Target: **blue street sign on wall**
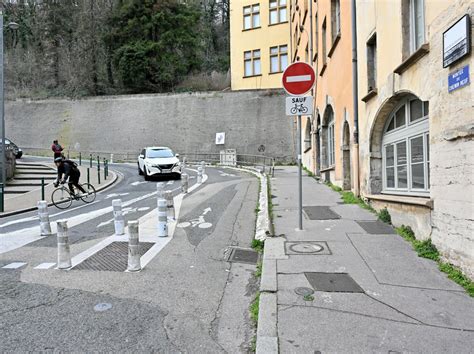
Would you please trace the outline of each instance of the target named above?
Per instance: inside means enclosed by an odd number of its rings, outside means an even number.
[[[454,72],[449,74],[448,79],[448,92],[452,92],[453,91],[469,84],[470,83],[469,72],[469,65],[467,65]]]

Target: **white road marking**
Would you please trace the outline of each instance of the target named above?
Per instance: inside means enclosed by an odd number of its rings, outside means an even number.
[[[141,242],[151,242],[156,243],[140,258],[142,270],[170,241],[173,237],[176,227],[177,222],[176,221],[179,217],[180,210],[184,194],[181,193],[174,197],[175,215],[176,220],[168,223],[168,237],[161,238],[157,236],[157,223],[158,215],[156,207],[152,211],[138,219],[140,233],[139,238]],[[128,242],[128,227],[126,227],[124,236],[110,236],[100,242],[92,247],[72,258],[72,267],[76,266],[105,247],[113,242]],[[200,184],[195,184],[189,188],[188,193],[192,192],[202,185]],[[202,183],[206,182],[209,176],[204,173]],[[155,192],[151,194],[157,194]]]
[[[132,186],[136,186],[141,184],[148,183],[145,181],[138,181],[131,183]]]
[[[111,193],[113,194],[109,194],[103,199],[107,199],[119,197],[129,195],[129,193]]]
[[[45,269],[49,269],[53,268],[56,264],[57,263],[43,263],[39,265],[33,268],[36,269],[41,269],[39,270]]]
[[[0,254],[19,248],[33,242],[41,239],[45,237],[40,235],[40,230],[39,225],[22,229],[12,232],[0,234]],[[111,212],[113,211],[112,206],[92,211],[86,213],[74,216],[68,219],[68,227],[71,228]],[[124,207],[128,206],[140,201],[152,197],[158,193],[155,191],[125,202],[121,205]],[[56,233],[57,226],[55,222],[51,222],[52,234]]]
[[[296,75],[294,76],[288,76],[286,77],[286,81],[287,83],[294,82],[300,82],[311,81],[311,75]]]
[[[20,262],[14,262],[12,263],[11,263],[7,265],[2,267],[4,269],[17,269],[27,264],[28,263]]]
[[[173,182],[175,181],[171,180],[167,182],[166,185],[172,185],[175,183]]]

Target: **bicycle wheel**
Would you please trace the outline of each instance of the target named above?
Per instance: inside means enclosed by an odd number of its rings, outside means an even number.
[[[91,184],[85,183],[83,184],[81,184],[81,186],[86,192],[86,194],[83,194],[81,197],[82,201],[86,203],[90,203],[94,201],[96,197],[96,193],[95,189]]]
[[[66,188],[62,187],[63,188],[58,188],[53,191],[52,194],[51,198],[52,202],[57,208],[62,209],[66,209],[70,207],[72,203],[72,198],[70,193]]]

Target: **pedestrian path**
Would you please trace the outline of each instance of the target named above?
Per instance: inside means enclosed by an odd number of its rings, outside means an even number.
[[[352,352],[445,352],[468,353],[474,348],[474,300],[459,286],[438,270],[436,262],[418,257],[409,244],[385,224],[376,220],[375,215],[355,205],[344,205],[338,193],[308,176],[303,177],[304,230],[298,231],[297,167],[279,167],[271,181],[275,232],[279,237],[266,239],[261,287],[257,348],[258,353],[279,352],[283,353]]]

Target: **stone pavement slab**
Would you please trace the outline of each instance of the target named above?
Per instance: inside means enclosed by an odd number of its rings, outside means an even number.
[[[474,300],[460,287],[439,271],[435,262],[419,257],[409,243],[396,234],[388,225],[381,225],[391,233],[371,234],[359,225],[361,221],[377,221],[375,215],[355,205],[342,205],[339,194],[309,177],[303,178],[303,206],[327,206],[342,217],[335,220],[303,220],[303,230],[298,230],[297,167],[278,167],[271,181],[272,193],[281,204],[274,207],[275,238],[266,240],[264,258],[273,261],[264,263],[263,268],[261,295],[276,295],[278,350],[263,346],[270,337],[257,337],[257,353],[378,352],[440,352],[469,353],[474,347]],[[311,272],[328,273],[347,273],[362,289],[363,293],[317,291],[304,275]],[[288,244],[318,241],[326,244],[331,253],[296,254],[288,251]],[[274,313],[265,307],[267,300],[260,304],[261,316]],[[298,288],[315,293],[305,299],[296,292]],[[263,321],[276,321],[273,317],[267,317]]]

